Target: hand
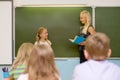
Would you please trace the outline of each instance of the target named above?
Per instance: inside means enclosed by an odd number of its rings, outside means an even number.
[[[85,40],[84,42],[80,43],[80,45],[85,45],[86,44]]]

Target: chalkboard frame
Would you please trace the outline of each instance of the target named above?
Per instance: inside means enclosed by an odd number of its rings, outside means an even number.
[[[92,8],[90,7],[47,7],[48,8],[53,8],[53,10],[56,8],[61,8],[59,9],[67,8],[66,11],[68,8],[68,12],[70,8],[74,8],[75,9],[79,8],[79,12],[78,10],[77,13],[74,14],[70,13],[73,15],[77,15],[77,17],[75,18],[70,16],[66,17],[70,19],[68,20],[67,18],[68,22],[66,23],[69,23],[69,20],[73,19],[74,20],[74,24],[70,24],[73,26],[77,23],[77,27],[76,25],[75,30],[71,27],[69,28],[71,28],[71,32],[66,32],[66,34],[64,34],[68,37],[65,39],[66,41],[65,43],[69,45],[65,45],[65,46],[69,51],[66,53],[57,53],[57,51],[66,50],[63,48],[61,50],[61,45],[60,48],[58,45],[57,47],[55,46],[58,42],[53,40],[57,38],[55,36],[54,39],[53,38],[53,36],[51,39],[51,35],[55,34],[56,33],[51,33],[53,32],[49,30],[52,29],[47,26],[49,25],[45,25],[41,24],[43,25],[38,25],[37,23],[35,24],[31,24],[36,28],[31,30],[33,30],[33,31],[31,35],[35,37],[30,41],[29,40],[25,41],[20,40],[22,39],[22,38],[18,40],[18,38],[17,40],[18,36],[21,36],[16,33],[17,32],[21,30],[19,29],[16,30],[16,27],[19,28],[17,27],[19,19],[18,21],[17,17],[18,18],[19,15],[20,16],[20,14],[18,15],[17,12],[18,8],[22,10],[22,8],[24,9],[29,8],[29,9],[34,7],[17,7],[16,6],[15,13],[16,13],[15,16],[15,21],[16,19],[15,24],[15,39],[16,37],[15,41],[15,48],[17,48],[21,45],[20,44],[22,44],[22,42],[28,42],[28,41],[33,43],[34,44],[36,32],[38,28],[38,27],[42,26],[46,26],[44,27],[48,28],[49,38],[52,42],[52,46],[55,53],[55,57],[61,57],[61,58],[64,57],[70,57],[68,58],[73,57],[78,57],[79,55],[77,47],[78,49],[78,45],[76,45],[72,43],[67,39],[71,38],[75,38],[73,37],[79,33],[80,24],[81,25],[82,25],[79,20],[79,15],[80,11],[88,9],[88,11],[89,11],[91,12],[91,16],[92,16]],[[17,42],[16,41],[23,41],[19,43],[19,45],[19,46],[16,47]],[[25,18],[27,15],[26,16],[21,12],[21,15],[24,15],[22,18]],[[66,27],[61,27],[64,29],[67,31],[70,29],[67,30]],[[15,49],[15,53],[17,53],[17,49]],[[46,7],[39,7],[40,8],[44,8],[45,9]],[[27,24],[24,22],[22,23],[20,24]],[[60,29],[62,28],[60,27],[58,28],[57,29],[61,30]],[[63,14],[67,14],[67,12],[63,11],[66,12]],[[47,14],[45,13],[41,15],[44,16],[44,14]],[[44,19],[42,20],[48,20],[46,19],[42,18]],[[61,32],[59,31],[58,31],[59,34]],[[38,8],[38,7],[35,7],[33,8]],[[56,23],[54,24],[58,24],[60,23]],[[65,54],[63,55],[61,56],[61,54]],[[28,28],[23,27],[26,29]],[[57,50],[55,49],[54,48],[57,48]],[[34,12],[35,11],[31,12],[34,13]],[[60,16],[58,15],[57,15],[55,16]],[[66,25],[68,26],[69,25],[65,24]],[[29,25],[28,25],[26,26],[31,26]],[[62,41],[62,40],[60,37],[61,41]],[[59,43],[62,44],[62,43],[63,42]],[[23,33],[22,36],[24,35]],[[19,17],[20,19],[21,17]],[[57,27],[53,27],[55,28]],[[63,45],[62,48],[63,47],[64,47]],[[74,13],[74,10],[73,11]],[[22,31],[21,32],[22,34]]]

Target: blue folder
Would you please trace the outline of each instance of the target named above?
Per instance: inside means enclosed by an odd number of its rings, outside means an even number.
[[[85,41],[85,38],[81,36],[75,36],[75,38],[73,39],[69,39],[70,41],[76,44],[79,44]]]

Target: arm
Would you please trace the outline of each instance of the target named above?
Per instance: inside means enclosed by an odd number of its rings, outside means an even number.
[[[88,32],[92,35],[92,34],[96,33],[95,28],[94,30],[93,26],[89,26]],[[80,45],[85,45],[87,43],[85,41],[79,44]]]
[[[92,27],[94,26],[90,26],[88,30],[89,33],[92,34],[96,33],[95,29]],[[85,45],[86,42],[85,41],[80,44],[81,45]]]
[[[90,34],[94,34],[96,32],[94,28],[91,26],[90,26],[88,30],[88,31]]]
[[[87,43],[85,41],[79,44],[80,45],[85,45]]]

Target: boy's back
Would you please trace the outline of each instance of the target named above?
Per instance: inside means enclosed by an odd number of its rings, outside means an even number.
[[[84,51],[86,59],[88,59],[88,61],[84,63],[80,64],[77,66],[76,67],[74,71],[73,78],[73,80],[120,80],[120,68],[116,65],[112,63],[107,61],[108,57],[109,58],[111,54],[110,44],[110,40],[108,36],[103,33],[100,33],[98,32],[94,34],[89,36],[86,40],[85,43],[86,43],[85,45],[85,49]]]
[[[77,65],[74,71],[73,80],[120,80],[120,68],[116,65],[112,63],[107,61],[108,60],[100,61],[90,60],[86,62],[81,64]]]

